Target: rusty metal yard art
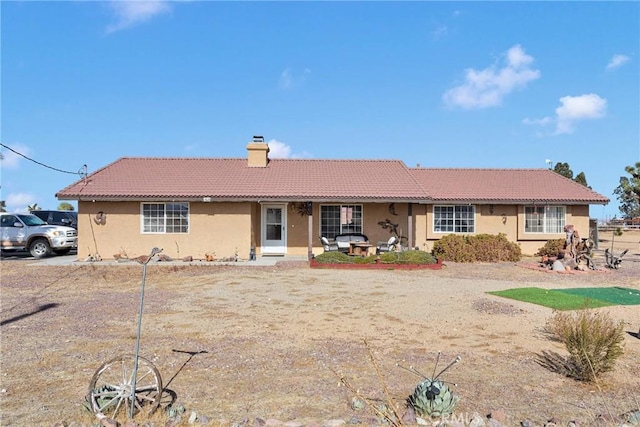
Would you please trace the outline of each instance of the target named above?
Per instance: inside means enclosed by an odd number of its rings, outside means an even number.
[[[585,264],[590,269],[595,270],[597,269],[592,258],[592,254],[595,243],[591,238],[587,238],[581,239],[577,230],[576,231],[572,225],[567,225],[565,228],[566,237],[565,246],[565,258],[576,266]]]
[[[622,258],[628,253],[629,249],[622,251],[620,255],[615,255],[613,249],[613,245],[616,235],[616,231],[614,231],[612,236],[611,247],[611,251],[607,248],[604,253],[606,266],[611,269],[618,269],[622,262]]]
[[[147,265],[154,256],[160,253],[162,249],[154,247],[149,255],[140,256],[134,260],[143,265],[142,281],[138,317],[135,353],[118,356],[104,363],[94,374],[90,382],[88,397],[91,411],[95,413],[98,418],[107,418],[117,419],[122,413],[127,412],[130,419],[136,414],[144,411],[151,415],[158,407],[162,397],[163,388],[160,374],[152,362],[143,357],[139,356],[143,307]]]

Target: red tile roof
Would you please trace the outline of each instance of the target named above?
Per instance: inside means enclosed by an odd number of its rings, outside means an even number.
[[[59,199],[76,200],[108,200],[197,199],[209,197],[213,200],[255,200],[318,201],[326,200],[417,201],[426,199],[424,191],[403,162],[396,160],[348,160],[274,159],[269,161],[267,167],[249,167],[246,159],[202,158],[121,158],[60,191],[56,195]]]
[[[305,159],[273,159],[264,167],[249,167],[245,158],[121,158],[65,188],[55,195],[62,200],[200,200],[207,196],[213,201],[231,200],[236,201],[340,201],[405,202],[526,203],[541,202],[573,204],[607,204],[609,199],[552,171],[545,169],[445,169],[409,168],[400,160],[327,160]]]
[[[441,169],[419,168],[411,168],[411,172],[435,201],[490,203],[528,203],[541,202],[573,204],[608,204],[609,199],[582,185],[560,175],[550,169],[473,169],[451,168]]]

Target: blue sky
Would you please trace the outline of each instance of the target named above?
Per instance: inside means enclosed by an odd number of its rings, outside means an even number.
[[[51,209],[59,205],[55,193],[78,179],[84,164],[89,173],[125,156],[246,158],[246,145],[254,135],[263,135],[270,145],[272,157],[347,159],[398,159],[414,167],[545,168],[548,161],[569,163],[575,175],[583,171],[591,188],[613,200],[609,205],[592,207],[590,215],[600,218],[620,215],[614,192],[626,167],[640,160],[640,2],[332,2],[88,1],[58,2],[1,2],[1,143],[35,162],[3,147],[1,198],[9,211],[24,210],[29,204]]]

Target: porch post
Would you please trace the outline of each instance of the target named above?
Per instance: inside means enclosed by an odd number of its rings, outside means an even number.
[[[307,212],[309,213],[308,218],[308,260],[311,260],[313,257],[312,243],[313,241],[313,217],[312,202],[307,202]]]
[[[408,240],[408,244],[409,248],[413,248],[414,241],[413,234],[413,222],[412,207],[412,203],[409,203],[408,206],[408,237],[407,235]]]

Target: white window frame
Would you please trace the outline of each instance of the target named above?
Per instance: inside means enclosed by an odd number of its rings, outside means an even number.
[[[187,202],[146,202],[140,204],[140,216],[141,220],[140,227],[142,234],[188,234],[190,229],[190,204]]]
[[[320,206],[319,235],[332,239],[338,234],[347,233],[363,233],[363,206],[360,204],[325,204]],[[329,212],[326,211],[331,208],[339,208],[338,212],[334,214],[332,218],[325,217]],[[329,220],[333,220],[331,225],[328,222]]]
[[[475,221],[476,209],[475,205],[433,205],[433,221],[432,228],[434,233],[459,234],[470,234],[475,233]]]
[[[524,231],[525,233],[536,234],[557,234],[564,233],[564,228],[566,224],[566,206],[556,205],[540,206],[537,205],[533,206],[525,206],[524,211],[525,222]]]

